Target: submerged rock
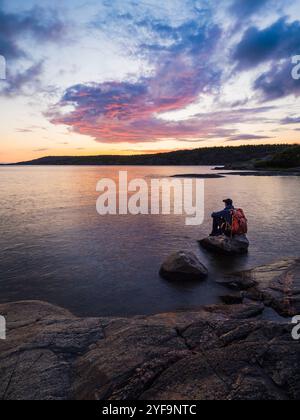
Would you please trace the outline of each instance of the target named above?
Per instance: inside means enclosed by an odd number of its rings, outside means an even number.
[[[248,252],[249,245],[249,241],[246,235],[237,235],[232,238],[228,237],[224,235],[214,237],[212,236],[204,239],[199,242],[202,247],[212,252],[225,254],[232,255],[244,254]]]
[[[202,264],[194,253],[187,251],[181,251],[171,255],[163,264],[160,270],[160,275],[164,278],[168,280],[202,280],[206,278],[208,274],[207,268]]]
[[[79,319],[68,312],[40,302],[20,302],[0,306],[0,313],[6,316],[8,329],[7,340],[0,342],[0,400],[43,400],[47,399],[96,400],[278,400],[300,400],[300,368],[299,343],[292,339],[291,332],[293,327],[289,322],[285,324],[270,322],[255,317],[263,311],[263,304],[225,305],[213,306],[194,311],[129,318]]]
[[[263,266],[253,269],[232,274],[228,276],[223,284],[233,289],[245,291],[243,296],[257,301],[261,301],[267,306],[271,307],[283,316],[294,316],[300,314],[300,259],[289,258],[269,265]]]

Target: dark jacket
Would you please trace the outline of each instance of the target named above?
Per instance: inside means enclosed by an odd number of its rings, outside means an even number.
[[[232,219],[231,210],[234,210],[234,206],[230,205],[228,206],[226,206],[225,209],[219,212],[214,212],[212,215],[213,218],[221,218],[226,219],[224,220],[230,224],[232,223]]]

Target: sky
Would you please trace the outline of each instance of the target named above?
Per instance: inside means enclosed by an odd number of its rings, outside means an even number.
[[[0,0],[0,117],[0,163],[15,162],[56,155],[134,154],[160,152],[211,146],[228,146],[245,144],[300,143],[300,81],[292,77],[294,65],[291,58],[300,54],[300,0],[144,0]]]

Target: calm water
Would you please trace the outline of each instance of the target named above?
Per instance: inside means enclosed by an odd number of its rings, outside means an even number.
[[[39,299],[63,306],[80,315],[89,316],[146,314],[197,307],[202,304],[219,302],[219,295],[227,292],[214,281],[224,273],[270,262],[282,257],[299,256],[299,237],[300,177],[239,177],[233,176],[205,181],[206,221],[201,227],[185,227],[184,218],[179,216],[112,216],[100,217],[96,212],[95,205],[98,194],[95,190],[97,181],[102,177],[116,178],[119,170],[128,169],[130,178],[167,176],[182,173],[202,173],[211,171],[206,167],[18,167],[0,168],[0,283],[1,289],[0,302],[31,299]],[[211,229],[211,212],[222,207],[220,203],[225,196],[232,196],[238,205],[246,210],[250,226],[251,249],[249,255],[238,259],[229,259],[212,256],[198,247],[197,240],[205,236]],[[158,274],[161,263],[167,255],[182,248],[195,251],[210,270],[209,281],[199,284],[172,284],[161,279]]]

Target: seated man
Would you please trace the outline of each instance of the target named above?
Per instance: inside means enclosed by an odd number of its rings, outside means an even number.
[[[223,201],[226,205],[225,209],[219,212],[216,212],[212,214],[213,222],[213,230],[210,236],[219,236],[225,233],[226,233],[226,226],[230,225],[231,227],[232,221],[232,215],[231,211],[234,210],[233,202],[231,199],[227,199]]]

